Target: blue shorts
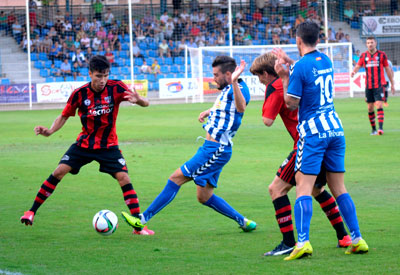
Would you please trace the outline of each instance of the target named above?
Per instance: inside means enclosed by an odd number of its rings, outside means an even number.
[[[328,131],[300,138],[298,142],[298,147],[296,160],[295,171],[300,171],[304,174],[309,175],[318,175],[320,172],[321,164],[323,161],[327,172],[345,173],[344,165],[345,153],[345,140],[343,130],[339,131]]]
[[[206,140],[202,146],[198,150],[194,156],[180,167],[184,175],[185,176],[193,179],[196,184],[203,187],[208,183],[216,188],[219,176],[222,169],[226,163],[230,160],[232,153],[232,147],[229,145],[223,145],[219,143]]]

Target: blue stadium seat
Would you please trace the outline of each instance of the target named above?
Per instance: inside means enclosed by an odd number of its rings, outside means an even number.
[[[184,63],[184,58],[182,57],[175,57],[174,59],[174,63],[178,65],[183,65]]]
[[[139,66],[143,65],[143,60],[140,58],[135,58],[134,60],[134,64],[135,66]]]
[[[170,71],[173,73],[179,73],[179,67],[177,65],[173,65],[172,67],[171,65]]]
[[[126,75],[130,75],[130,68],[126,67],[122,67],[121,70],[121,74]]]
[[[115,61],[118,65],[119,67],[123,67],[125,62],[124,63],[124,59],[120,57],[118,57]]]
[[[121,45],[121,50],[124,51],[128,51],[129,49],[129,43],[124,43],[122,44]]]
[[[146,50],[148,48],[146,43],[144,42],[140,42],[138,45],[138,47],[142,50]]]
[[[360,25],[359,22],[353,21],[350,23],[350,27],[353,29],[360,29]]]
[[[184,65],[180,65],[179,67],[178,65],[179,71],[180,73],[184,73],[185,71],[185,66]],[[188,66],[188,70],[190,70],[191,66]]]
[[[173,73],[169,73],[165,76],[168,78],[174,78],[177,76]]]
[[[44,80],[48,83],[49,82],[54,82],[55,80],[55,78],[53,77],[46,77],[46,80]]]
[[[62,63],[62,61],[60,60],[55,60],[54,63],[56,68],[60,68],[60,67]]]
[[[8,78],[5,78],[1,79],[1,84],[4,85],[9,85],[11,83],[9,79]]]
[[[185,78],[185,73],[180,73],[176,74],[176,77],[179,78]]]
[[[147,65],[151,66],[153,64],[154,60],[154,58],[149,57],[145,59],[147,63]]]
[[[111,72],[110,70],[111,74],[118,75],[119,73],[119,67],[111,67]]]
[[[158,48],[158,47],[157,43],[153,42],[152,41],[149,45],[149,48],[152,50],[157,50]]]
[[[125,66],[131,66],[131,62],[130,59],[125,59]]]
[[[34,63],[34,67],[38,69],[43,69],[44,68],[43,63],[42,61],[35,61]]]
[[[166,74],[170,72],[169,67],[169,66],[164,65],[163,67],[162,65],[160,69],[161,73]]]
[[[47,54],[45,53],[39,53],[39,57],[38,55],[39,60],[43,61],[47,61],[48,59]]]
[[[66,79],[66,81],[70,82],[75,81],[73,76],[67,76]]]
[[[37,61],[38,59],[38,54],[34,53],[31,53],[31,61]]]
[[[146,79],[144,74],[138,74],[137,76],[136,74],[136,79],[141,80],[142,80]]]
[[[48,77],[49,75],[49,71],[46,69],[41,69],[39,73],[40,76],[44,78]]]
[[[64,82],[64,77],[60,76],[58,77],[56,77],[55,80],[57,82]]]
[[[52,61],[51,60],[47,60],[46,62],[45,60],[44,66],[45,68],[50,69],[52,64]]]
[[[87,68],[80,68],[80,73],[84,76],[88,76],[89,74],[89,69]]]
[[[134,66],[134,74],[136,75],[140,74],[140,68],[138,66]]]
[[[165,64],[164,60],[165,59],[161,57],[157,57],[156,59],[158,62],[158,63],[160,66]]]
[[[159,84],[160,83],[157,82],[153,83],[153,87],[152,85],[153,90],[154,90],[158,91],[159,89]]]
[[[157,52],[154,50],[150,50],[149,53],[149,57],[151,57],[156,58],[157,56]]]
[[[119,57],[121,58],[128,59],[129,57],[129,56],[127,51],[120,51]]]
[[[149,74],[147,78],[148,81],[152,82],[156,82],[156,79],[154,74]]]
[[[166,65],[173,65],[173,59],[170,57],[166,57],[165,60],[164,59]]]
[[[83,76],[77,76],[76,82],[77,81],[85,81],[85,77]]]

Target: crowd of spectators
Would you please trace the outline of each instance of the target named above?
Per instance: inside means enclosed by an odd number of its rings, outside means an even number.
[[[92,19],[81,13],[72,16],[69,11],[63,12],[58,9],[54,15],[45,17],[43,10],[39,15],[35,1],[29,0],[30,23],[32,31],[31,40],[27,42],[25,26],[12,11],[8,14],[0,10],[0,30],[4,31],[6,35],[12,35],[23,50],[30,48],[32,53],[45,53],[53,63],[58,60],[65,64],[70,63],[70,70],[61,70],[61,75],[68,75],[79,76],[79,70],[86,67],[90,56],[97,53],[105,54],[113,66],[120,66],[116,61],[116,53],[129,50],[129,30],[128,25],[129,19],[127,10],[122,14],[115,15],[112,8],[103,5],[101,1],[96,0],[91,8]],[[188,7],[174,7],[172,12],[165,11],[159,16],[154,15],[148,8],[143,14],[134,14],[132,30],[133,39],[132,48],[134,58],[139,58],[144,61],[140,72],[147,73],[152,73],[156,76],[160,74],[160,64],[146,64],[145,57],[149,56],[149,49],[140,45],[153,45],[151,49],[154,58],[180,57],[184,55],[185,44],[190,47],[211,46],[222,46],[228,44],[228,12],[226,0],[221,0],[220,5],[206,10],[193,0]],[[332,42],[349,42],[350,37],[340,29],[335,32],[330,28],[326,39],[320,14],[321,8],[316,0],[308,1],[266,1],[257,1],[257,6],[253,9],[248,8],[244,12],[239,9],[233,9],[233,45],[287,44],[295,43],[295,27],[306,19],[312,20],[321,26],[320,40]],[[348,23],[356,21],[363,15],[372,11],[366,10],[354,12],[350,5],[346,5],[343,16]]]

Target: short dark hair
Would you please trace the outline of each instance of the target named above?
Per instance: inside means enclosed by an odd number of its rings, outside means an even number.
[[[370,36],[365,39],[367,40],[372,40],[376,41],[376,38],[374,36]]]
[[[111,65],[110,64],[106,57],[102,55],[96,55],[92,57],[91,56],[89,63],[89,69],[91,72],[95,72],[95,71],[103,73],[108,70],[109,70]]]
[[[227,73],[225,72],[229,71],[232,73],[234,72],[237,66],[235,59],[231,58],[233,57],[225,56],[217,56],[214,60],[212,64],[212,67],[215,67],[220,66],[220,69],[222,73]]]
[[[320,28],[315,22],[308,20],[306,21],[301,23],[297,26],[296,31],[296,36],[300,37],[306,45],[313,46],[317,44],[319,36]]]

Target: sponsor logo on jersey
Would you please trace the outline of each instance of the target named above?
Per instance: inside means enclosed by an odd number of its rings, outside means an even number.
[[[90,109],[88,112],[88,114],[93,116],[97,116],[105,114],[108,114],[112,112],[113,108],[107,108],[103,109]]]

